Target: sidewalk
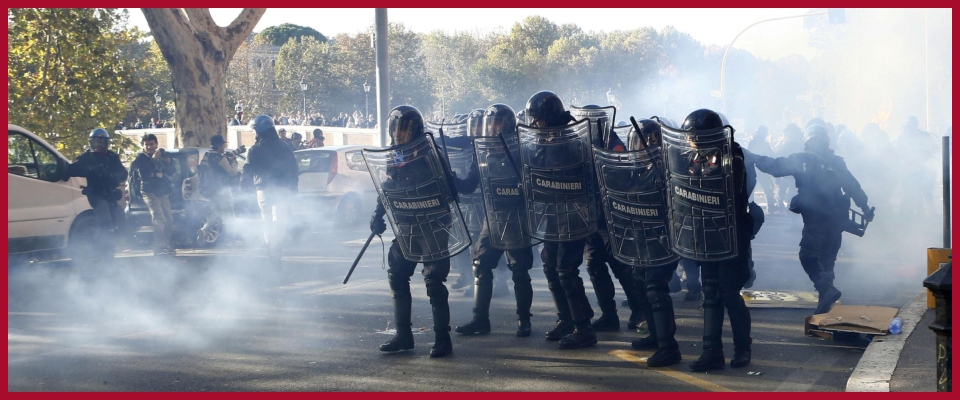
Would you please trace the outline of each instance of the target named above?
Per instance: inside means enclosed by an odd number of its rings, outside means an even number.
[[[899,315],[904,321],[904,329],[902,334],[876,338],[868,347],[847,383],[846,391],[897,392],[936,392],[935,333],[928,328],[934,317],[934,310],[926,307],[926,291],[901,307]]]

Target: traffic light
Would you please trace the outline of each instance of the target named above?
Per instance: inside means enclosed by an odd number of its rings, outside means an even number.
[[[828,16],[828,20],[830,24],[838,24],[845,23],[845,10],[842,8],[828,8],[827,10]]]

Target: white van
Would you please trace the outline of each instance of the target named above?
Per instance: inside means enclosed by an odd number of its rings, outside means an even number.
[[[85,178],[67,176],[67,166],[70,161],[43,139],[23,128],[12,124],[8,124],[8,256],[66,250],[69,257],[70,250],[83,249],[90,245],[83,240],[91,236],[88,231],[94,224],[89,222],[93,218],[91,206],[81,191],[86,182]]]

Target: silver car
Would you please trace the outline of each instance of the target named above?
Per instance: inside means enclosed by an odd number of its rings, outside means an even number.
[[[299,150],[294,153],[298,166],[298,194],[293,210],[296,215],[315,217],[331,221],[342,227],[351,227],[366,219],[372,212],[376,203],[377,193],[366,167],[361,152],[363,146],[343,145]]]

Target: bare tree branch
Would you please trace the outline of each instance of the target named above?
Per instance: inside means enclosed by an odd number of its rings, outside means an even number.
[[[175,40],[173,32],[187,30],[194,31],[193,27],[187,19],[182,9],[166,8],[141,8],[149,26],[151,33],[158,42],[171,42]],[[166,50],[161,47],[162,51]],[[166,54],[164,56],[171,56]]]
[[[228,54],[228,58],[232,58],[233,55],[239,47],[250,34],[253,30],[259,20],[265,14],[266,8],[245,8],[235,20],[228,26],[224,29],[225,35],[221,36],[228,42],[224,47]]]
[[[189,20],[191,25],[193,25],[195,29],[202,29],[212,34],[219,34],[220,27],[213,20],[208,8],[184,8],[183,11]]]

